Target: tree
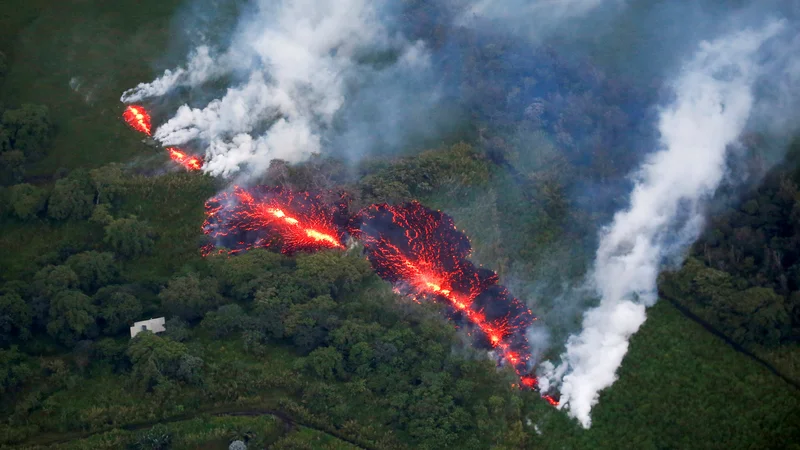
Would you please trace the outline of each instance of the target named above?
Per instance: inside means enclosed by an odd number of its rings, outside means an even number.
[[[350,348],[347,360],[348,369],[359,376],[364,377],[370,372],[374,361],[374,353],[370,345],[365,342],[358,342]]]
[[[104,326],[104,332],[110,335],[116,334],[130,327],[132,323],[141,316],[143,309],[140,300],[130,293],[123,290],[118,286],[101,288],[95,295],[94,299],[99,309],[99,315],[103,322]]]
[[[126,191],[125,176],[121,165],[117,163],[112,163],[90,171],[91,182],[95,191],[94,195],[97,203],[107,203],[111,202]]]
[[[190,337],[190,330],[188,325],[185,321],[178,317],[172,317],[165,322],[166,331],[161,335],[164,337],[169,338],[177,342],[182,342],[186,340]]]
[[[247,317],[243,309],[238,304],[222,305],[217,311],[208,312],[200,325],[208,329],[217,337],[225,337],[237,331],[241,330],[245,327]]]
[[[47,198],[47,193],[41,189],[26,183],[12,186],[9,191],[9,200],[11,211],[19,218],[25,220],[33,218],[44,209]]]
[[[372,273],[370,266],[364,258],[350,256],[334,251],[325,251],[316,253],[298,256],[296,277],[309,287],[314,294],[319,295],[329,294],[335,296],[340,293],[350,292],[361,282]]]
[[[93,305],[90,297],[80,291],[72,290],[67,290],[59,293],[51,300],[47,330],[50,335],[68,345],[72,345],[81,338],[94,336],[96,309]]]
[[[99,204],[94,206],[92,213],[89,219],[89,222],[98,224],[106,226],[113,222],[114,220],[113,216],[111,215],[107,204]]]
[[[8,131],[10,145],[13,149],[22,151],[29,159],[40,157],[49,142],[52,129],[48,108],[42,105],[24,104],[18,109],[7,110],[3,113],[2,120],[3,127]]]
[[[66,178],[56,181],[55,186],[51,194],[47,209],[48,216],[58,220],[69,219],[84,219],[88,217],[92,214],[93,201],[93,190],[88,175],[83,171],[75,171]]]
[[[257,291],[272,286],[278,286],[284,283],[285,275],[290,273],[291,260],[283,255],[262,249],[254,249],[231,259],[226,255],[210,255],[208,260],[214,274],[220,280],[222,292],[238,301],[245,301],[252,300]]]
[[[20,150],[12,150],[0,152],[0,168],[2,168],[2,173],[0,173],[0,184],[9,185],[22,181],[25,173],[24,165],[25,163],[25,156]],[[0,150],[2,150],[3,144],[3,130],[0,128]]]
[[[178,316],[187,321],[192,321],[201,317],[208,311],[219,305],[223,299],[218,293],[216,280],[212,278],[201,279],[195,273],[190,275],[173,278],[159,294],[163,308],[171,314]]]
[[[29,307],[18,293],[11,291],[0,296],[0,345],[6,345],[15,338],[26,339],[30,336],[30,327],[32,323],[32,313]]]
[[[352,319],[347,319],[336,330],[331,333],[332,343],[340,350],[344,352],[358,343],[371,342],[385,331],[381,327],[378,323],[364,323],[360,321]]]
[[[737,293],[729,298],[721,298],[713,305],[723,326],[725,331],[737,341],[746,344],[755,343],[763,345],[772,346],[779,344],[782,337],[788,334],[790,327],[790,320],[784,305],[783,297],[776,294],[772,288],[754,287]]]
[[[326,380],[333,380],[335,377],[343,374],[343,369],[342,364],[343,358],[340,352],[332,347],[321,347],[311,352],[305,359],[303,363],[307,371]]]
[[[291,298],[279,294],[278,289],[272,288],[259,290],[256,295],[255,306],[256,320],[259,328],[264,331],[265,335],[275,338],[282,338],[285,333],[284,322],[290,308],[293,303]]]
[[[119,219],[114,220],[105,227],[105,236],[104,241],[110,245],[119,255],[130,258],[150,253],[154,246],[153,233],[150,227],[144,222],[138,220],[134,217]]]
[[[14,391],[14,389],[23,384],[33,373],[24,355],[13,346],[7,350],[0,349],[0,394],[5,394]]]
[[[50,299],[60,292],[78,287],[79,281],[77,274],[68,266],[64,265],[49,265],[37,271],[31,284],[32,293],[36,296],[41,296]]]
[[[291,305],[284,321],[285,333],[292,338],[293,342],[301,352],[309,352],[325,342],[330,331],[336,328],[339,322],[336,312],[336,304],[330,296],[318,296],[307,303]]]
[[[264,331],[256,329],[248,329],[242,332],[242,337],[243,349],[246,353],[253,354],[257,356],[263,356],[267,350],[264,344],[268,342],[268,338]]]
[[[109,363],[114,367],[115,371],[120,372],[130,368],[130,363],[125,353],[126,353],[128,343],[111,338],[103,338],[96,341],[93,346],[93,356],[97,359]]]
[[[127,354],[133,366],[133,378],[146,390],[151,390],[166,379],[191,383],[201,382],[201,371],[203,363],[202,359],[189,354],[185,345],[174,341],[157,336],[149,332],[142,332],[132,339],[127,350]]]
[[[70,256],[65,263],[68,266],[75,272],[78,277],[80,289],[88,293],[93,292],[99,288],[107,285],[111,283],[117,278],[119,271],[114,259],[114,255],[109,252],[89,251]]]

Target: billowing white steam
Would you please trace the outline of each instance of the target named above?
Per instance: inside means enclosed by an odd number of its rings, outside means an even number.
[[[617,370],[627,352],[629,339],[645,321],[645,308],[657,301],[656,280],[660,267],[665,260],[679,256],[699,235],[703,221],[703,203],[717,188],[726,170],[726,152],[744,129],[753,107],[753,85],[761,70],[757,56],[761,45],[784,28],[783,22],[771,22],[759,31],[745,30],[711,42],[704,42],[673,84],[675,102],[661,111],[658,124],[662,148],[649,159],[635,176],[635,184],[628,209],[618,212],[610,225],[603,232],[589,282],[601,297],[600,306],[585,312],[581,334],[570,337],[559,368],[549,367],[549,372],[540,380],[543,387],[561,381],[561,403],[585,428],[591,425],[590,410],[598,401],[599,392],[615,383]]]
[[[253,15],[240,25],[230,46],[224,53],[212,59],[208,48],[200,46],[191,57],[187,67],[167,72],[152,83],[142,84],[122,95],[122,101],[131,102],[154,96],[161,96],[178,86],[198,86],[209,80],[223,76],[242,80],[201,109],[183,105],[169,121],[157,128],[153,136],[165,145],[182,145],[192,140],[204,146],[206,152],[204,170],[213,175],[229,176],[247,167],[252,172],[258,172],[268,167],[270,160],[278,158],[293,162],[301,161],[321,150],[321,136],[332,124],[335,115],[345,104],[347,91],[363,80],[370,70],[358,60],[392,52],[400,56],[393,61],[393,68],[415,70],[426,65],[426,52],[421,43],[411,43],[398,36],[392,36],[378,16],[384,1],[358,0],[258,0]]]
[[[148,97],[155,97],[164,95],[174,88],[180,86],[194,87],[221,73],[220,67],[216,65],[210,54],[210,48],[206,46],[199,46],[190,56],[187,68],[179,68],[174,71],[166,70],[162,76],[150,83],[141,83],[137,86],[124,92],[121,97],[121,101],[125,103],[136,102]]]

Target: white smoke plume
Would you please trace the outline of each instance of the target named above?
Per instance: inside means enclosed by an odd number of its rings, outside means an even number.
[[[561,363],[557,368],[550,365],[540,381],[543,388],[560,381],[561,408],[565,408],[587,429],[591,424],[590,410],[598,402],[599,392],[616,382],[616,372],[628,349],[629,340],[646,319],[645,309],[657,301],[656,280],[661,264],[677,257],[699,236],[704,220],[702,211],[706,201],[715,191],[726,172],[726,154],[747,124],[754,104],[753,86],[762,71],[759,48],[786,27],[784,22],[772,21],[759,30],[747,29],[710,42],[702,42],[692,60],[685,65],[680,75],[672,84],[675,96],[674,102],[660,111],[658,125],[661,147],[635,174],[635,184],[628,208],[616,214],[612,222],[602,233],[593,269],[588,281],[601,298],[599,306],[584,313],[582,332],[569,338]]]
[[[221,74],[211,55],[209,46],[200,46],[190,55],[187,68],[179,68],[174,71],[166,70],[162,76],[149,83],[141,83],[134,88],[128,90],[123,93],[120,100],[124,103],[137,102],[149,97],[158,97],[166,94],[176,87],[183,86],[197,86],[214,76]]]
[[[198,86],[209,80],[223,76],[243,80],[203,107],[181,106],[172,118],[155,130],[154,137],[164,145],[182,145],[191,142],[204,146],[205,154],[204,171],[213,175],[228,176],[246,169],[251,173],[262,172],[275,157],[297,163],[321,151],[324,132],[332,126],[336,115],[346,103],[349,90],[355,89],[375,70],[359,61],[378,55],[395,54],[390,67],[396,70],[421,71],[427,64],[427,51],[421,43],[408,41],[391,33],[381,19],[382,1],[358,0],[257,0],[252,14],[240,24],[229,47],[218,58],[211,58],[209,48],[200,47],[193,54],[186,68],[169,71],[152,83],[142,84],[122,95],[122,101],[131,102],[162,95],[179,86]]]

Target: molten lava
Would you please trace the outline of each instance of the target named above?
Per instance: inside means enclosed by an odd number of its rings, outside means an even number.
[[[543,394],[540,396],[552,406],[557,408],[559,404],[559,400],[552,396],[547,394]]]
[[[172,147],[167,147],[166,149],[169,153],[170,158],[174,161],[181,165],[188,170],[192,171],[201,170],[203,163],[203,159],[197,156],[192,156],[187,154],[179,149]]]
[[[393,284],[398,292],[418,298],[428,298],[448,304],[448,314],[452,320],[472,331],[479,346],[496,351],[500,359],[510,364],[522,378],[528,371],[529,346],[524,331],[535,319],[531,311],[517,299],[512,297],[504,287],[497,284],[498,276],[492,271],[475,267],[468,259],[472,248],[466,236],[455,228],[452,218],[440,212],[432,211],[415,201],[398,206],[372,205],[354,218],[350,226],[350,233],[363,241],[369,260],[379,276]]]
[[[301,251],[312,251],[329,248],[344,248],[343,242],[344,234],[343,229],[335,224],[334,210],[327,205],[320,197],[304,192],[293,193],[285,189],[257,186],[251,189],[235,187],[232,192],[223,193],[207,201],[206,208],[207,218],[203,226],[204,232],[216,241],[216,245],[229,249],[231,254],[254,248],[264,247],[277,250],[286,254],[291,254]],[[206,253],[212,249],[207,247]]]
[[[149,114],[142,106],[132,105],[127,107],[123,114],[124,119],[132,128],[149,136],[151,135],[151,119]],[[166,147],[171,159],[181,165],[188,170],[193,171],[201,170],[204,160],[198,156],[189,155],[177,148],[173,147]]]
[[[136,130],[151,136],[151,121],[150,116],[144,108],[140,106],[132,105],[127,107],[123,114],[123,118],[126,122],[129,125]]]
[[[446,304],[447,316],[459,326],[466,328],[477,346],[495,352],[499,361],[511,365],[520,378],[519,388],[536,389],[536,378],[529,374],[530,351],[525,331],[536,318],[522,302],[510,295],[506,288],[498,284],[499,279],[496,273],[475,266],[469,259],[471,246],[466,236],[455,228],[452,218],[440,212],[431,210],[416,202],[395,206],[384,204],[370,206],[348,221],[348,200],[344,195],[338,205],[331,205],[320,196],[303,192],[293,193],[285,189],[259,186],[251,189],[236,188],[211,199],[206,203],[207,218],[203,226],[204,232],[232,254],[256,247],[272,248],[286,254],[330,248],[343,248],[344,227],[339,225],[346,223],[349,234],[363,242],[368,259],[379,276],[392,283],[394,291],[420,301],[427,299]],[[550,404],[557,405],[557,401],[551,397],[543,396]],[[206,254],[214,247],[206,247]]]

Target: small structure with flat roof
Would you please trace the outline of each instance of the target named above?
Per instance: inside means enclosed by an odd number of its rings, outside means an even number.
[[[135,324],[130,328],[131,339],[138,334],[143,331],[149,331],[153,333],[159,333],[165,331],[165,317],[161,317],[133,323]]]

